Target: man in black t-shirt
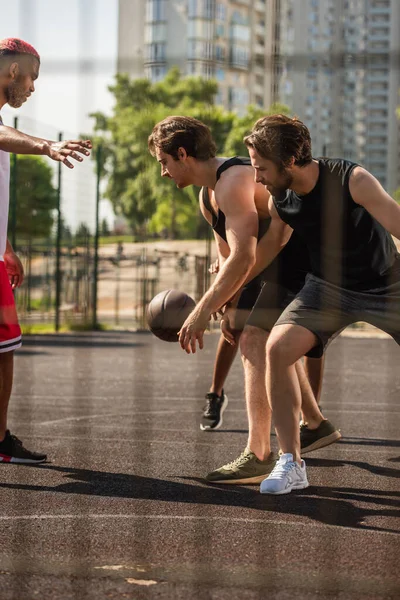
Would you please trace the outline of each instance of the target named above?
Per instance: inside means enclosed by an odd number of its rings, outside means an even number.
[[[396,342],[400,344],[400,259],[390,234],[400,239],[400,206],[388,195],[374,176],[356,164],[343,159],[312,159],[310,133],[301,121],[280,115],[272,115],[259,120],[245,140],[256,175],[256,181],[265,185],[271,194],[269,208],[272,223],[286,223],[302,238],[308,249],[311,263],[311,271],[307,276],[305,285],[276,321],[267,343],[267,387],[282,455],[272,473],[261,483],[261,493],[282,494],[308,486],[305,463],[301,460],[298,422],[300,399],[294,366],[303,355],[321,356],[330,341],[352,322],[365,321],[390,334]]]

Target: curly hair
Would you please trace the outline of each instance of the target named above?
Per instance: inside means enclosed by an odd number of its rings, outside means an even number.
[[[243,139],[246,146],[254,149],[260,156],[273,162],[280,168],[286,167],[294,157],[294,165],[301,167],[312,162],[311,141],[310,134],[308,128],[297,117],[291,118],[280,114],[262,117],[255,123],[250,134]]]

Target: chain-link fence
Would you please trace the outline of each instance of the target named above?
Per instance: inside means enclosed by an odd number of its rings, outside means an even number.
[[[23,262],[26,282],[15,293],[20,320],[26,331],[41,331],[54,326],[56,331],[66,326],[72,328],[94,328],[103,325],[131,328],[146,328],[146,306],[156,293],[171,288],[183,290],[198,301],[210,283],[208,269],[211,259],[210,238],[191,242],[156,241],[137,243],[117,239],[111,243],[99,243],[100,224],[99,211],[101,180],[95,161],[86,161],[71,172],[60,164],[46,159],[52,172],[48,194],[54,193],[56,201],[54,208],[49,204],[46,209],[50,218],[47,229],[39,222],[36,230],[24,225],[38,217],[38,211],[34,204],[34,191],[32,203],[27,206],[23,199],[28,174],[22,157],[13,155],[11,163],[11,189],[9,231],[9,239]],[[16,118],[13,124],[23,132],[48,139],[75,139],[76,135],[54,129],[26,118]]]

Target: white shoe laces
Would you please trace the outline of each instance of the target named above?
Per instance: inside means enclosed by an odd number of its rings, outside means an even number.
[[[269,477],[271,478],[278,479],[284,479],[284,478],[291,470],[295,469],[295,463],[290,461],[284,462],[278,461],[276,464]]]

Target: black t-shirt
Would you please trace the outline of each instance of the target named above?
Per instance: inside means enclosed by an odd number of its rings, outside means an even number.
[[[400,257],[391,236],[365,208],[353,201],[349,188],[349,177],[357,164],[340,158],[334,159],[322,158],[318,160],[319,166],[319,177],[313,190],[305,195],[299,196],[292,190],[287,190],[273,197],[274,204],[281,219],[290,225],[308,247],[311,264],[311,272],[317,276],[338,286],[357,291],[378,291],[384,289],[389,283],[399,279]]]
[[[310,262],[307,247],[297,234],[293,232],[292,236],[287,244],[273,261],[257,278],[263,281],[270,281],[279,283],[297,292],[304,282],[306,274],[310,271]],[[226,232],[225,214],[219,209],[216,215],[210,201],[207,187],[202,187],[202,197],[203,203],[206,208],[212,215],[212,226],[221,238],[227,241]],[[216,177],[218,181],[222,173],[229,168],[236,165],[251,166],[251,162],[249,157],[234,157],[225,161],[217,170]],[[270,224],[271,218],[259,220],[258,241],[262,238],[268,229]]]

